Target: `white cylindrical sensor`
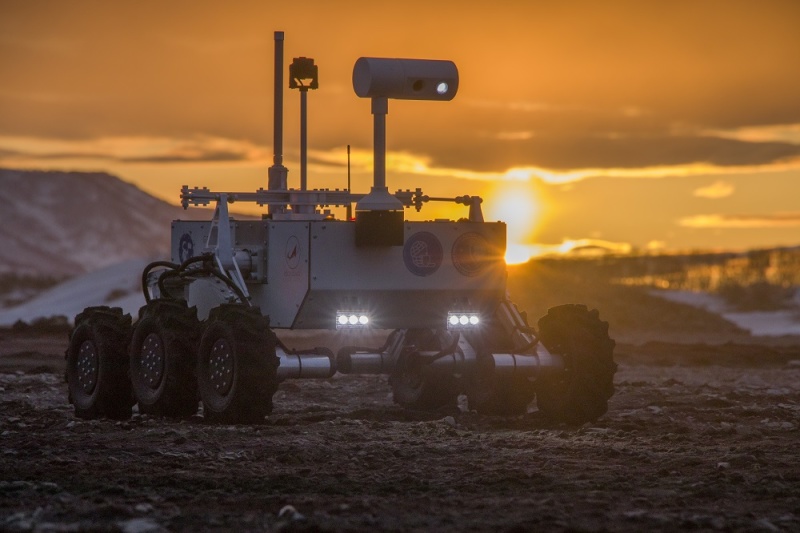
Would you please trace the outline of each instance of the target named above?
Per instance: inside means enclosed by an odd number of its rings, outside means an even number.
[[[396,99],[431,100],[450,101],[455,96],[458,88],[458,72],[455,62],[444,60],[400,59],[361,57],[356,61],[353,72],[353,87],[358,97],[382,97]]]

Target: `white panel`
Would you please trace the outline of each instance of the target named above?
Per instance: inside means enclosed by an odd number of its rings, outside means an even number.
[[[255,287],[251,286],[254,303],[260,306],[263,314],[270,316],[272,326],[284,328],[291,327],[308,290],[309,276],[309,221],[270,221],[267,230],[268,247],[267,268],[268,284]]]

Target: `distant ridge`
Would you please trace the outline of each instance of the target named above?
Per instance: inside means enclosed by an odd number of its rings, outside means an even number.
[[[178,218],[210,218],[208,211],[192,210],[186,211],[154,197],[131,184],[105,172],[73,172],[0,169],[0,275],[8,274],[60,278],[81,274],[135,258],[151,257],[168,258],[171,221]]]

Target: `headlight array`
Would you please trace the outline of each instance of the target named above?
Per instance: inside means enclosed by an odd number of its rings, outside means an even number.
[[[370,320],[368,315],[362,312],[344,311],[337,311],[336,316],[336,329],[342,329],[365,328],[369,326]]]
[[[479,314],[472,312],[448,312],[447,321],[447,329],[469,329],[478,327],[481,322]]]

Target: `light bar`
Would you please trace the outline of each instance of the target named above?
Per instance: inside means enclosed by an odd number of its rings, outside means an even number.
[[[464,329],[475,328],[479,326],[481,321],[478,313],[470,312],[448,312],[447,321],[447,329]]]
[[[342,329],[365,328],[369,326],[370,320],[368,315],[362,312],[354,311],[337,311],[336,316],[336,329]]]

